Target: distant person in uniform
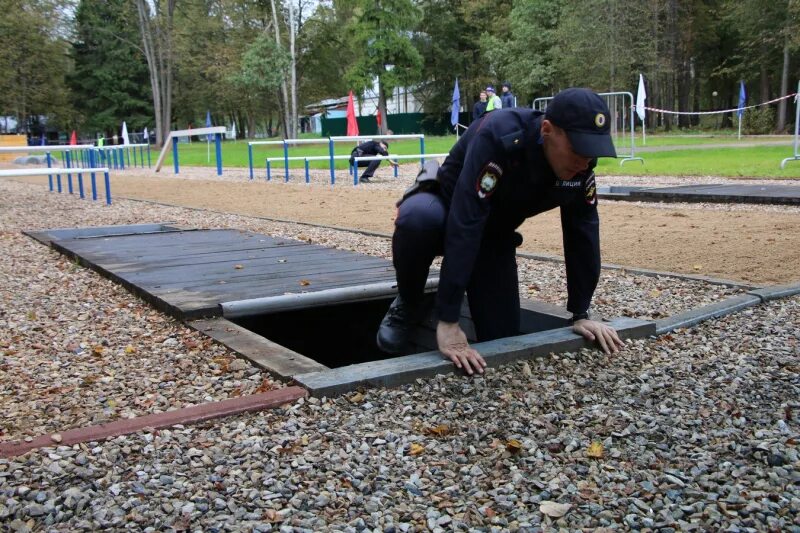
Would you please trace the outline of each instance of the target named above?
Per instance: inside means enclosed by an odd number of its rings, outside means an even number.
[[[572,330],[597,344],[607,353],[615,353],[624,345],[614,329],[590,318],[589,308],[600,274],[599,224],[594,170],[598,157],[617,157],[610,133],[610,112],[604,100],[590,89],[570,88],[554,96],[544,113],[526,108],[501,109],[472,124],[454,146],[433,179],[420,180],[406,192],[398,204],[392,247],[398,294],[379,327],[377,345],[385,352],[397,354],[409,351],[414,327],[426,317],[424,290],[431,263],[438,254],[443,258],[435,304],[437,345],[440,352],[467,373],[482,372],[487,363],[470,345],[458,322],[465,292],[479,342],[520,334],[520,301],[515,250],[523,241],[516,229],[528,218],[556,207],[560,208],[568,293],[567,308],[572,314]]]
[[[486,113],[503,107],[500,97],[496,95],[494,86],[490,85],[486,87],[486,92],[488,97],[488,101],[486,109]]]
[[[502,108],[512,108],[516,107],[516,98],[511,91],[511,84],[508,82],[504,82],[501,88],[502,94],[501,96]]]
[[[474,104],[473,111],[473,121],[478,119],[485,114],[488,102],[487,101],[487,95],[486,91],[481,91],[479,97],[481,99]]]
[[[388,142],[381,140],[382,141],[371,140],[361,144],[352,150],[349,162],[352,169],[355,162],[353,158],[365,156],[375,156],[379,155],[389,157],[388,146]],[[381,162],[380,160],[373,160],[369,161],[358,161],[358,167],[366,167],[366,170],[361,175],[359,179],[359,183],[369,183],[374,175],[374,173],[379,166]],[[389,164],[393,166],[398,166],[395,162],[390,160]]]

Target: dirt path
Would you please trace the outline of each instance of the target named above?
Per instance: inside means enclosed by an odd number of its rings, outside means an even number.
[[[600,207],[603,261],[627,266],[712,276],[757,283],[770,284],[800,281],[800,208],[791,208],[749,206],[657,205],[604,201]],[[239,180],[180,179],[148,176],[127,171],[115,175],[113,182],[114,197],[146,200],[219,211],[391,233],[395,211],[394,204],[400,193],[396,190],[377,187],[328,186]],[[524,239],[522,251],[562,255],[560,224],[556,210],[529,220],[521,228]],[[46,185],[46,178],[17,179]]]

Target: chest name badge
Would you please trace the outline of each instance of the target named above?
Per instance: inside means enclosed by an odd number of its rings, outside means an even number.
[[[490,161],[484,168],[479,179],[476,187],[479,198],[484,199],[491,196],[498,185],[499,179],[502,175],[502,170],[500,166]]]

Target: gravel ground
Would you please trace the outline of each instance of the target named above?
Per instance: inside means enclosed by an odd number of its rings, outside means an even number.
[[[589,350],[493,369],[483,378],[447,376],[388,391],[368,391],[345,398],[313,400],[284,409],[192,427],[122,437],[103,443],[40,450],[11,461],[0,460],[0,524],[13,531],[118,528],[261,530],[446,530],[468,525],[481,530],[616,528],[678,530],[800,530],[800,479],[798,453],[800,299],[796,296],[655,339],[635,341],[614,360]],[[20,234],[20,230],[111,224],[170,222],[193,227],[232,227],[305,240],[384,257],[390,253],[387,239],[321,228],[121,200],[110,206],[48,193],[39,187],[4,180],[0,184],[0,245],[6,260],[0,263],[0,403],[4,415],[0,440],[21,438],[121,417],[165,410],[281,386],[197,333],[156,312],[119,287]],[[709,303],[739,291],[694,281],[637,275],[605,270],[593,306],[598,314],[658,318]],[[563,305],[565,297],[562,264],[520,260],[521,294]]]
[[[370,390],[335,399],[313,399],[285,408],[199,426],[116,438],[105,443],[45,449],[14,460],[0,460],[0,517],[12,531],[41,526],[60,531],[130,528],[146,530],[369,531],[536,531],[541,530],[800,531],[799,384],[800,297],[793,297],[656,339],[634,341],[614,359],[588,350],[490,369],[484,377],[444,376],[391,390]]]

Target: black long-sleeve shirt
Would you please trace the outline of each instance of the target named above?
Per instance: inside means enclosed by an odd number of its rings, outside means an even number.
[[[444,259],[440,275],[437,304],[440,319],[449,322],[457,321],[462,301],[483,239],[507,239],[513,237],[513,233],[527,218],[560,206],[568,289],[568,310],[576,314],[588,309],[599,278],[600,268],[599,226],[594,171],[596,160],[591,161],[588,171],[567,181],[558,179],[544,156],[540,131],[543,113],[525,108],[512,108],[490,113],[471,125],[450,151],[439,171],[441,194],[449,209],[446,225]]]

